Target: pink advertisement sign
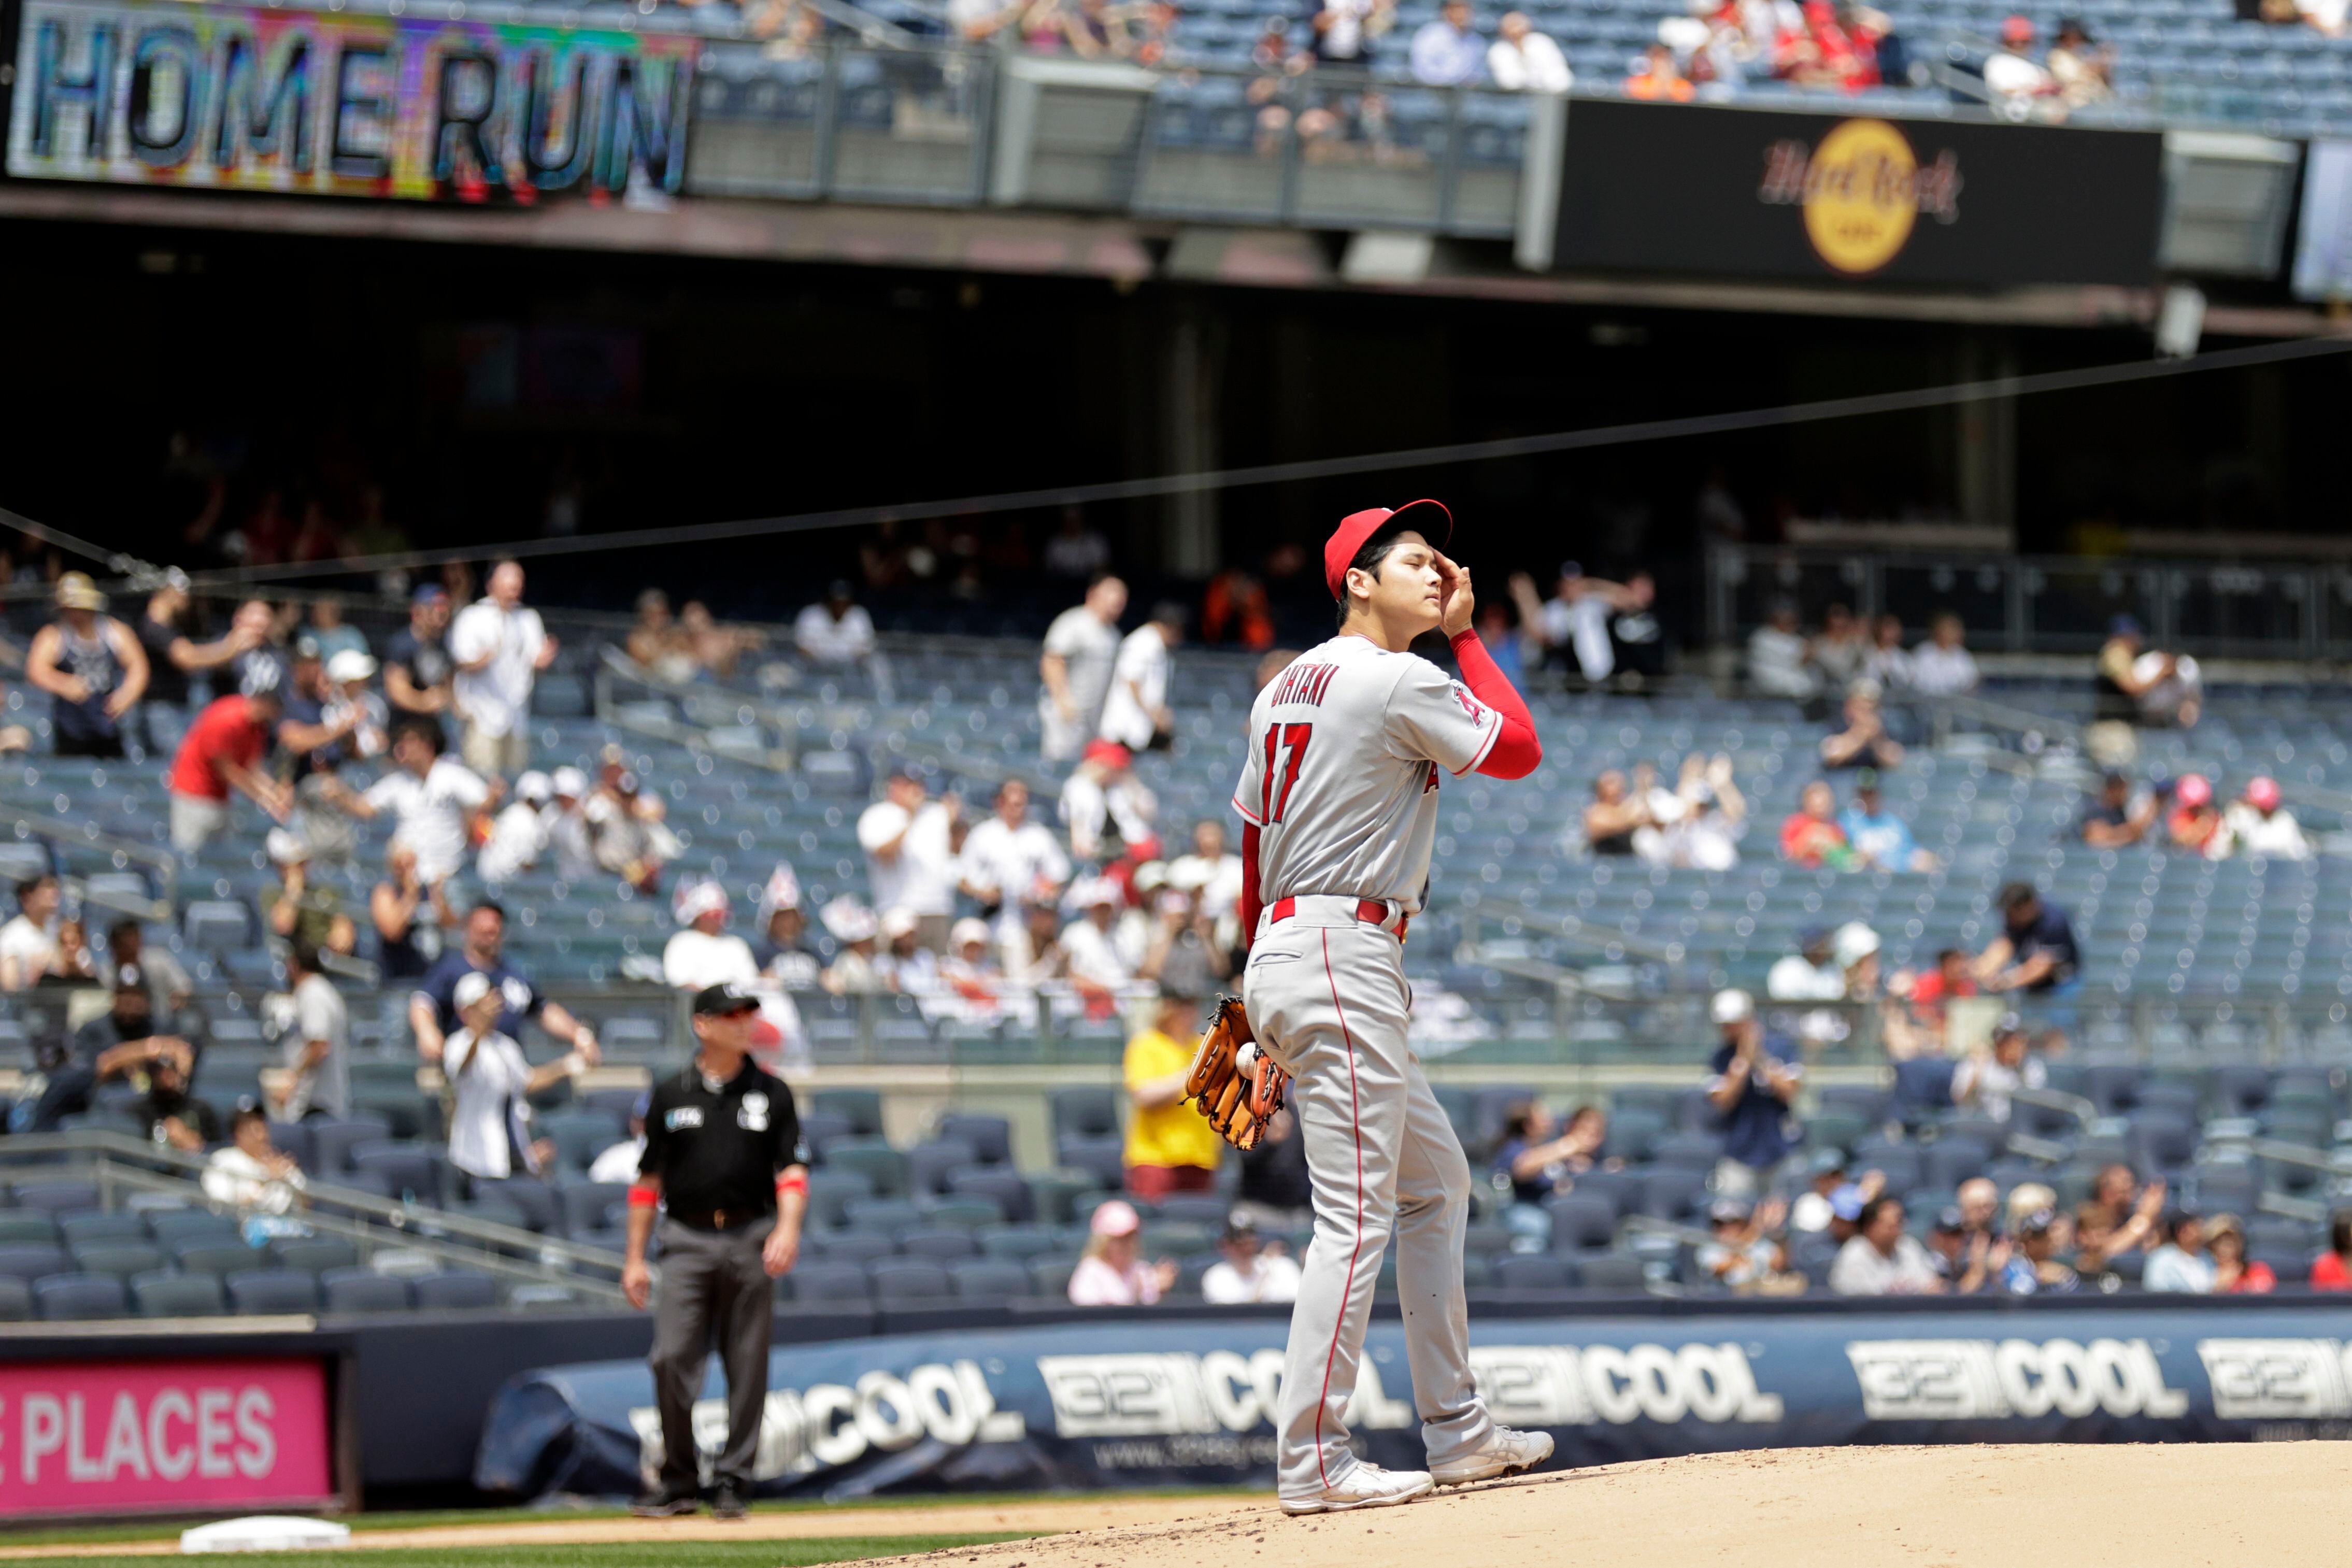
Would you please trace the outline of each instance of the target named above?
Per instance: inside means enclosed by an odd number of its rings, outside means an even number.
[[[335,1495],[329,1405],[324,1363],[313,1358],[20,1363],[0,1367],[0,1516],[331,1500]]]

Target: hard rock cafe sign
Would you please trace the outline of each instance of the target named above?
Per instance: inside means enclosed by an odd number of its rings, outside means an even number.
[[[1813,145],[1793,137],[1768,145],[1759,200],[1767,205],[1801,206],[1808,237],[1823,262],[1842,274],[1859,278],[1880,270],[1900,256],[1920,215],[1949,226],[1958,220],[1958,198],[1963,184],[1957,153],[1947,149],[1923,168],[1908,139],[1896,125],[1873,118],[1841,121]]]

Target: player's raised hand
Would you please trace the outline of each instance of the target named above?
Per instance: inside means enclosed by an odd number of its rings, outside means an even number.
[[[1441,580],[1441,630],[1450,638],[1471,627],[1475,610],[1475,597],[1470,572],[1439,552],[1433,560]]]

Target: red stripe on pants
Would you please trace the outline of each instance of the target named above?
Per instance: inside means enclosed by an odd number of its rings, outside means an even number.
[[[1323,955],[1333,1002],[1347,1051],[1349,1069],[1351,1131],[1355,1148],[1356,1222],[1355,1236],[1339,1310],[1335,1319],[1335,1327],[1318,1408],[1316,1433],[1318,1473],[1327,1490],[1330,1488],[1322,1444],[1322,1430],[1338,1342],[1344,1330],[1345,1316],[1352,1295],[1352,1279],[1360,1253],[1363,1210],[1362,1160],[1360,1125],[1352,1042],[1338,994],[1328,956],[1328,935],[1327,928],[1322,936]]]

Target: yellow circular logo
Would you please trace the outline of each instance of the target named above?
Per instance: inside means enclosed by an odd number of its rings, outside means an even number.
[[[1805,183],[1803,211],[1807,233],[1821,258],[1832,268],[1850,276],[1870,273],[1886,265],[1900,252],[1913,227],[1917,213],[1917,162],[1909,142],[1897,128],[1885,121],[1865,119],[1844,121],[1828,133],[1814,150]]]

